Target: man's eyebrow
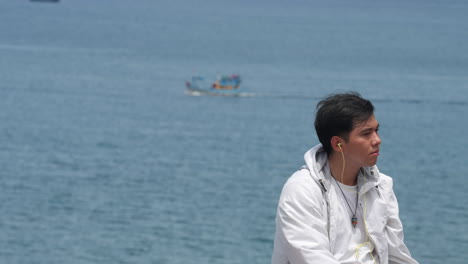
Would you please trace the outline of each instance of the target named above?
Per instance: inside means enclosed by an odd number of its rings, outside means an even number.
[[[362,134],[362,132],[366,132],[374,130],[374,127],[368,126],[363,127],[360,131]],[[377,124],[376,128],[375,126],[375,130],[378,130],[380,126],[380,124]]]

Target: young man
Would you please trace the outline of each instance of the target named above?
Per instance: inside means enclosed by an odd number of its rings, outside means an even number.
[[[404,244],[402,223],[399,218],[398,206],[391,178],[379,172],[375,165],[379,155],[381,140],[378,132],[379,124],[374,115],[374,108],[371,102],[363,98],[356,92],[329,96],[318,103],[315,122],[315,127],[320,143],[305,154],[305,166],[291,176],[283,187],[279,201],[276,220],[276,231],[272,261],[273,264],[299,264],[312,263],[323,264],[354,263],[379,264],[394,263],[417,264]]]

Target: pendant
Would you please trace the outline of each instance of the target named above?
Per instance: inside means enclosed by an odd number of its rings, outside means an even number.
[[[358,223],[357,218],[354,213],[351,220],[353,227],[354,228],[355,228],[357,224]]]

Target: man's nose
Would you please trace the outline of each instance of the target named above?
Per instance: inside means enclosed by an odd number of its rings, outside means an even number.
[[[375,146],[376,144],[376,146],[381,144],[381,142],[382,142],[380,137],[376,132],[375,135],[374,140],[373,142]]]

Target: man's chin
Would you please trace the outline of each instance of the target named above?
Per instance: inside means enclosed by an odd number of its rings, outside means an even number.
[[[368,167],[371,167],[377,164],[377,158],[375,161],[371,161],[368,165]]]

